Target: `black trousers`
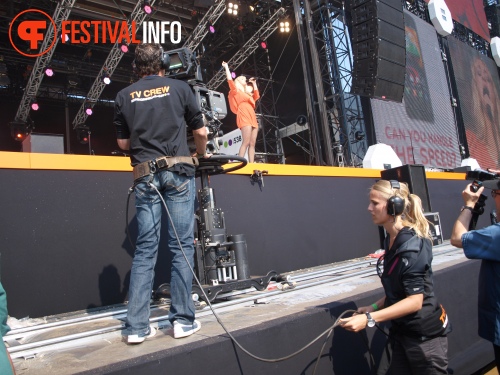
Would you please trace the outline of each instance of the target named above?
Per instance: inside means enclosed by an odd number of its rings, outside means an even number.
[[[391,335],[388,341],[383,358],[378,369],[377,375],[406,375],[410,374],[415,375],[432,375],[447,374],[448,360],[447,354],[448,346],[448,341],[446,336],[440,336],[429,340],[423,341],[417,338],[407,336],[395,333]]]

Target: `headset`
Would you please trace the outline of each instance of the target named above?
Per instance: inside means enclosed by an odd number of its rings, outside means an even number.
[[[395,217],[400,215],[404,212],[405,204],[405,199],[395,195],[393,195],[388,199],[387,206],[387,210],[388,214]],[[400,190],[401,188],[399,182],[396,180],[390,180],[391,188],[391,189],[395,189]]]

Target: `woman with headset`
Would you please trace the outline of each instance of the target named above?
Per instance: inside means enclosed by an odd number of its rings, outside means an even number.
[[[384,243],[385,255],[378,260],[377,269],[386,295],[369,306],[360,307],[352,317],[340,320],[341,326],[347,330],[357,332],[368,327],[373,327],[379,322],[392,321],[386,352],[391,354],[382,359],[377,374],[385,374],[389,368],[391,374],[447,374],[447,334],[451,329],[445,310],[438,302],[434,293],[432,267],[432,244],[429,233],[429,224],[424,215],[420,198],[416,195],[410,193],[407,184],[396,181],[379,180],[371,188],[369,196],[370,202],[368,208],[374,224],[383,226],[387,234]]]

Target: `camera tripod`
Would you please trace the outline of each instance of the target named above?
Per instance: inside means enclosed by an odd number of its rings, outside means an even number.
[[[195,273],[201,284],[193,283],[193,298],[207,299],[211,302],[221,293],[245,289],[253,287],[257,290],[262,290],[266,289],[271,280],[277,280],[278,274],[274,271],[270,271],[264,276],[250,276],[248,262],[246,241],[244,235],[240,234],[228,236],[226,229],[223,210],[215,207],[214,191],[210,186],[209,176],[226,173],[245,167],[247,160],[239,156],[227,155],[213,155],[207,159],[200,159],[196,172],[196,176],[201,178],[201,188],[198,192],[198,200],[199,206],[196,217],[195,234]],[[170,284],[161,284],[154,294],[158,298],[170,297]],[[224,164],[235,161],[236,165],[223,168]]]

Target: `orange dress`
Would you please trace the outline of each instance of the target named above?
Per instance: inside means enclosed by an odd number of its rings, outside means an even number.
[[[230,91],[228,97],[229,105],[232,112],[236,114],[236,118],[238,129],[247,126],[251,126],[258,129],[258,125],[255,112],[255,103],[260,97],[259,91],[254,89],[253,96],[249,96],[249,95],[236,89],[235,84],[233,80],[228,80]]]

